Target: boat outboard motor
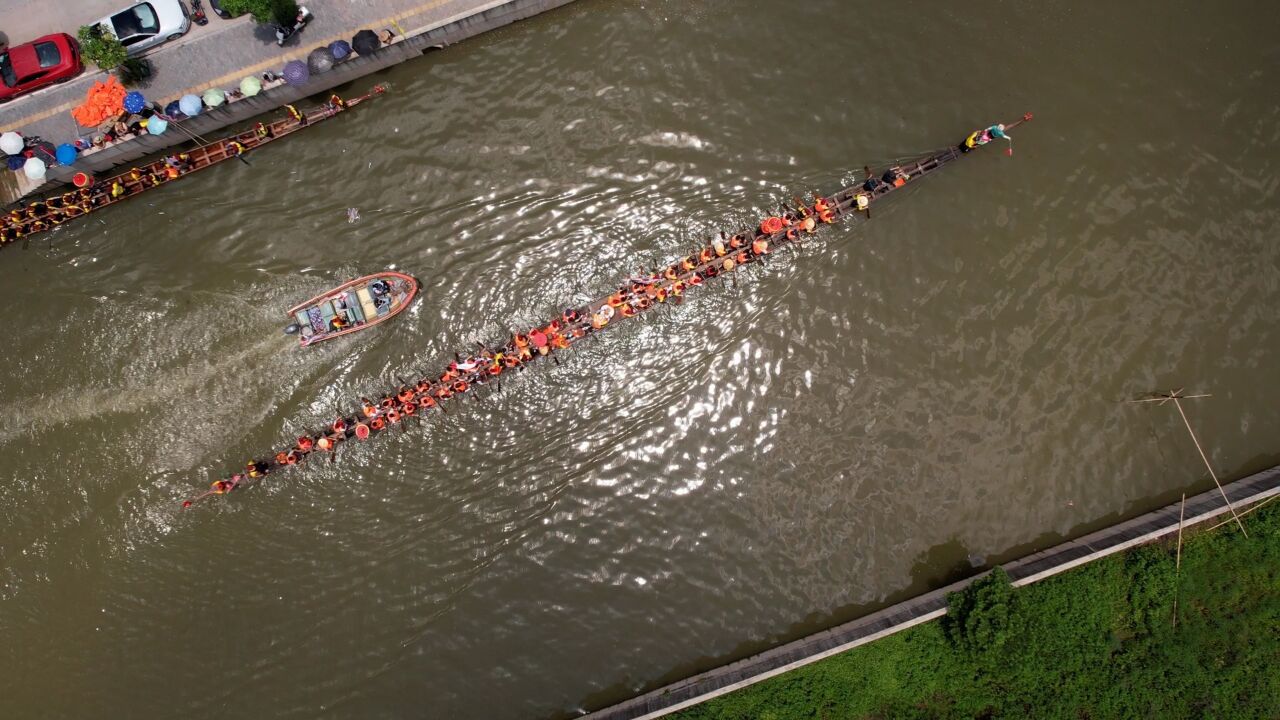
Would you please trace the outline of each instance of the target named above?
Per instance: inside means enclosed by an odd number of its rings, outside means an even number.
[[[305,6],[299,6],[299,11],[292,25],[276,25],[276,37],[278,46],[283,46],[288,39],[294,34],[299,31],[309,23],[313,16]]]
[[[293,323],[284,328],[283,332],[287,335],[294,335],[301,331],[301,326],[297,323]]]

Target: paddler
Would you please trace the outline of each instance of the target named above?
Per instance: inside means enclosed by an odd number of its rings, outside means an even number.
[[[536,348],[538,353],[542,355],[546,355],[548,351],[548,344],[549,340],[547,334],[540,328],[536,328],[529,333],[529,339],[532,345]]]

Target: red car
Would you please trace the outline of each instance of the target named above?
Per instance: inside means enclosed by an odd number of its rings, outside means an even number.
[[[0,53],[0,102],[6,102],[20,95],[45,86],[70,79],[83,71],[78,42],[71,36],[64,33],[46,35],[28,43],[8,48]]]

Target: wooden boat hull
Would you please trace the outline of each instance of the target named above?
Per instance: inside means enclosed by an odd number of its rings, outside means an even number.
[[[16,209],[8,214],[0,214],[0,247],[50,230],[68,221],[128,199],[147,190],[166,185],[192,173],[238,157],[259,147],[328,119],[384,93],[386,88],[378,84],[367,94],[344,101],[335,94],[325,105],[308,112],[297,111],[287,104],[284,109],[292,111],[283,119],[257,123],[254,128],[220,140],[169,154],[167,158],[184,160],[175,164],[163,158],[133,169],[96,181],[90,189],[74,190],[33,201],[27,205],[24,212]],[[118,194],[111,190],[118,185],[122,191]]]
[[[358,278],[323,293],[290,309],[287,314],[291,321],[299,326],[300,345],[305,347],[363,330],[385,322],[400,313],[412,303],[420,288],[420,283],[411,276],[391,271],[386,271]]]

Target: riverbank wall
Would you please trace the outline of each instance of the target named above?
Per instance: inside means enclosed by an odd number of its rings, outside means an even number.
[[[649,720],[666,715],[946,615],[946,595],[960,590],[989,573],[987,571],[883,609],[853,621],[787,643],[755,655],[704,672],[585,715],[585,720]],[[1222,493],[1216,488],[1178,502],[1003,565],[1014,586],[1026,586],[1083,564],[1176,534],[1180,531],[1233,520],[1224,493],[1238,513],[1280,494],[1280,465],[1223,486]]]
[[[574,0],[477,0],[462,12],[419,28],[405,29],[404,37],[367,55],[357,56],[336,65],[329,71],[312,75],[307,83],[299,85],[281,85],[264,90],[257,95],[210,109],[193,118],[181,122],[181,127],[192,134],[216,139],[220,130],[266,113],[278,111],[285,104],[294,103],[372,74],[498,28],[569,4]],[[144,135],[84,156],[73,166],[56,166],[49,168],[46,182],[38,186],[7,187],[4,202],[11,202],[23,195],[50,191],[69,182],[75,173],[83,171],[100,176],[145,157],[191,140],[187,132],[175,129],[158,136]]]

